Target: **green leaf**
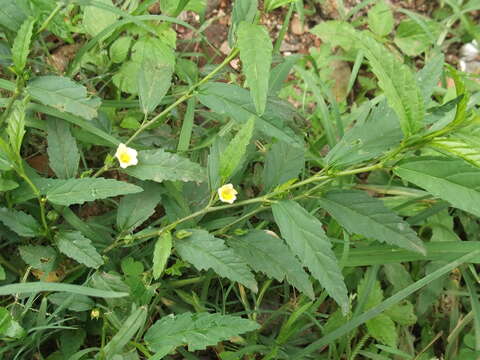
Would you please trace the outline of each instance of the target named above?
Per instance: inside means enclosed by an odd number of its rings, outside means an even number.
[[[2,281],[6,279],[6,274],[4,269],[2,265],[0,263],[0,281]]]
[[[121,63],[125,61],[128,55],[128,54],[132,40],[132,37],[128,36],[123,36],[115,40],[111,46],[109,51],[110,59],[115,63]]]
[[[325,160],[328,164],[338,168],[361,163],[375,158],[385,153],[390,149],[398,145],[402,139],[402,132],[399,126],[398,118],[392,109],[384,101],[377,105],[374,109],[366,122],[357,122],[328,153]]]
[[[273,204],[272,208],[274,217],[283,237],[294,253],[326,290],[329,295],[341,306],[343,313],[347,313],[349,307],[348,294],[338,262],[331,248],[331,244],[329,239],[323,231],[321,222],[303,208],[296,202],[289,200],[285,200]]]
[[[419,85],[420,89],[424,99],[425,104],[427,105],[431,102],[431,98],[433,91],[437,85],[440,80],[445,62],[445,57],[443,53],[439,52],[431,57],[426,63],[422,69],[416,73],[416,80]]]
[[[394,42],[407,56],[417,56],[429,48],[438,37],[443,28],[436,21],[419,18],[418,20],[422,22],[426,28],[422,27],[419,22],[412,19],[407,19],[402,21],[397,28]],[[428,33],[425,31],[428,30]]]
[[[25,134],[25,107],[24,103],[20,101],[16,101],[13,106],[12,112],[10,114],[7,121],[8,121],[7,129],[6,131],[9,137],[10,144],[13,151],[16,155],[20,154],[23,138]]]
[[[90,240],[86,238],[78,231],[61,231],[56,236],[57,245],[59,250],[64,254],[82,264],[88,267],[95,268],[95,269],[101,266],[104,262],[101,256],[93,245],[92,245]]]
[[[281,239],[268,234],[264,231],[258,230],[253,230],[246,235],[228,241],[228,245],[234,249],[253,270],[265,273],[268,277],[272,277],[281,282],[286,278],[288,282],[311,298],[314,298],[313,288],[308,276],[304,271],[301,265],[295,257],[285,245]]]
[[[266,0],[264,5],[266,13],[267,12],[269,12],[280,7],[291,3],[297,1],[295,0]]]
[[[36,100],[45,105],[51,106],[60,111],[80,116],[88,120],[94,119],[97,115],[97,111],[102,101],[98,98],[88,98],[86,88],[66,77],[54,76],[40,76],[29,82],[27,89],[28,93]]]
[[[250,23],[252,23],[257,13],[258,4],[258,0],[235,0],[233,4],[232,14],[231,19],[231,25],[229,29],[228,38],[229,45],[232,49],[235,44],[234,37],[237,31],[239,24],[244,21]]]
[[[20,185],[14,181],[0,178],[0,192],[4,192],[12,190],[18,187]]]
[[[271,190],[277,186],[297,177],[304,168],[305,160],[305,153],[304,149],[293,147],[286,143],[282,142],[274,143],[266,156],[264,169],[263,173],[264,191],[267,192]]]
[[[166,355],[177,347],[186,344],[190,352],[206,349],[209,346],[215,345],[219,342],[244,333],[258,329],[259,325],[253,321],[234,316],[228,315],[201,313],[194,314],[186,312],[180,315],[171,315],[165,316],[150,327],[145,335],[144,339],[150,349],[155,352],[160,352]]]
[[[117,229],[121,232],[127,232],[133,230],[140,225],[154,214],[156,206],[157,206],[161,199],[161,194],[162,190],[159,184],[149,182],[145,182],[141,184],[144,191],[139,193],[125,196],[121,199],[118,208],[116,221]]]
[[[320,200],[320,205],[325,209],[344,227],[350,232],[359,234],[369,238],[373,238],[379,241],[394,245],[413,251],[425,254],[425,249],[422,242],[408,224],[383,204],[381,200],[371,197],[362,191],[354,190],[333,190],[324,194]]]
[[[248,145],[250,142],[252,137],[255,124],[255,118],[251,117],[241,128],[231,141],[229,143],[225,150],[220,157],[220,175],[223,181],[225,182],[231,177],[242,162]]]
[[[398,324],[406,326],[413,326],[417,321],[417,316],[415,315],[415,311],[413,305],[410,301],[406,300],[396,304],[391,307],[385,311],[386,316],[387,315]]]
[[[257,291],[257,284],[253,275],[250,271],[245,262],[235,254],[233,250],[227,247],[222,239],[216,238],[206,231],[193,229],[194,230],[186,230],[192,234],[186,238],[176,241],[175,247],[180,256],[186,261],[192,264],[199,270],[213,269],[218,275],[240,283],[255,292]]]
[[[356,37],[358,42],[357,44],[363,51],[368,60],[373,72],[378,79],[380,88],[384,91],[388,102],[398,115],[403,133],[407,137],[413,135],[421,128],[425,113],[424,103],[422,94],[417,84],[413,73],[407,65],[403,64],[389,51],[384,46],[365,34]]]
[[[231,84],[211,82],[200,87],[198,98],[202,104],[219,114],[224,114],[243,124],[254,115],[256,128],[267,136],[275,138],[288,143],[293,146],[303,148],[303,140],[298,136],[287,126],[287,122],[291,121],[294,113],[290,105],[277,98],[268,98],[265,113],[261,116],[257,116],[255,108],[248,91],[235,85]]]
[[[46,292],[57,291],[102,298],[116,298],[128,296],[128,293],[103,290],[93,288],[84,286],[61,283],[39,282],[19,283],[0,286],[0,296],[25,293],[30,294],[35,294],[41,292]]]
[[[170,233],[166,232],[159,237],[155,245],[153,257],[153,275],[154,279],[159,279],[166,265],[171,254],[172,248],[172,237]]]
[[[471,213],[480,217],[480,191],[480,169],[476,168],[462,160],[438,157],[419,157],[402,162],[393,171],[403,179],[423,188],[433,195],[449,202],[455,207]]]
[[[43,246],[27,245],[25,246],[20,246],[18,249],[21,257],[25,262],[27,264],[33,268],[40,270],[47,274],[56,269],[57,252],[50,246]]]
[[[19,30],[14,40],[12,48],[12,58],[17,74],[21,74],[24,70],[27,62],[28,55],[30,51],[30,46],[33,33],[33,28],[35,23],[35,19],[29,16],[22,25]]]
[[[118,354],[122,352],[124,348],[140,329],[144,326],[147,319],[147,309],[144,307],[140,307],[131,313],[129,317],[123,322],[121,326],[111,340],[107,343],[103,349],[106,358],[114,358],[114,355]]]
[[[240,51],[240,58],[242,62],[244,73],[250,89],[251,96],[255,105],[256,112],[260,116],[265,112],[268,90],[270,69],[272,60],[272,55],[273,47],[268,32],[263,26],[246,22],[240,23],[237,31],[238,41],[238,47]]]
[[[91,201],[111,197],[141,192],[143,189],[135,185],[124,182],[111,179],[97,178],[82,178],[80,179],[75,179],[51,181],[45,192],[46,197],[49,202],[59,205],[69,206],[73,204],[82,204],[87,201]]]
[[[352,27],[348,22],[342,21],[332,20],[334,21],[324,21],[315,26],[310,32],[319,37],[323,42],[331,44],[334,46],[340,46],[347,51],[355,47],[355,38],[350,35],[352,31]]]
[[[61,292],[57,292],[59,293],[54,293],[48,296],[48,300],[52,303],[58,306],[65,306],[69,310],[77,312],[82,312],[91,310],[95,306],[95,302],[89,297],[84,295],[76,294],[75,295],[67,293]]]
[[[5,307],[0,307],[0,337],[4,337],[4,336],[17,339],[22,338],[25,334],[24,330],[17,321],[15,321],[9,312]]]
[[[427,145],[447,155],[451,155],[458,157],[471,164],[475,166],[480,168],[480,144],[476,136],[467,136],[457,137],[456,138],[454,134],[452,137],[438,137]]]
[[[397,344],[398,338],[395,325],[391,318],[384,314],[381,314],[367,321],[366,320],[366,324],[368,332],[372,337],[384,344],[396,348]]]
[[[47,118],[47,133],[49,166],[54,171],[58,178],[64,179],[76,177],[78,170],[80,158],[80,154],[77,145],[76,140],[72,135],[70,131],[69,124],[63,120],[52,118]]]
[[[373,32],[379,36],[385,36],[389,34],[393,30],[394,24],[394,20],[393,13],[390,7],[384,0],[380,0],[379,2],[368,11],[368,26]]]
[[[83,23],[83,27],[86,33],[92,36],[96,36],[103,30],[110,25],[116,22],[118,18],[118,15],[108,10],[93,5],[89,6],[85,6],[84,9]],[[95,0],[107,5],[114,6],[111,0]]]
[[[6,226],[12,230],[19,235],[25,237],[33,237],[37,236],[41,234],[41,228],[39,223],[30,215],[23,212],[12,209],[4,208],[0,208],[0,221]]]
[[[17,32],[26,19],[28,17],[19,5],[17,0],[0,0],[0,26],[4,27],[13,32]]]
[[[377,280],[375,280],[372,287],[369,289],[368,297],[364,305],[363,311],[367,311],[381,303],[384,297],[380,282]],[[359,283],[357,291],[358,295],[360,299],[364,297],[367,290],[366,286],[367,286],[367,279],[365,276]]]
[[[157,51],[160,56],[153,59],[143,53],[144,57],[141,62],[141,67],[138,76],[138,90],[141,106],[144,113],[147,114],[151,113],[160,103],[170,87],[175,66],[175,55],[173,49],[161,42],[158,42],[157,47]]]
[[[158,182],[162,182],[166,180],[177,181],[177,180],[185,182],[192,181],[201,182],[206,179],[205,170],[198,164],[172,153],[165,152],[163,149],[158,149],[154,150],[138,151],[138,165],[132,166],[127,168],[123,171],[130,175],[143,180],[152,180]]]
[[[290,73],[293,66],[300,60],[301,56],[298,54],[294,55],[291,55],[284,58],[282,62],[274,67],[271,71],[269,79],[269,95],[278,95],[278,94],[284,85],[284,83]]]

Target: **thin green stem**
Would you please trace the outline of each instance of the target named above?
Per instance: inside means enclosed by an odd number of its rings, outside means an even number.
[[[37,35],[44,31],[52,20],[62,9],[64,5],[62,2],[58,2],[55,8],[43,23],[39,28],[37,31]]]

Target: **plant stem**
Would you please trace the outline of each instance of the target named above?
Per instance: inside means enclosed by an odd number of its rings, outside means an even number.
[[[41,32],[45,30],[51,21],[62,9],[64,5],[59,1],[56,6],[55,8],[48,17],[43,23],[37,31],[37,35],[41,33]]]

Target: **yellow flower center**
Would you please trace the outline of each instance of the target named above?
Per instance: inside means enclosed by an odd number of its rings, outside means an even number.
[[[124,152],[119,155],[119,160],[123,163],[129,163],[131,160],[131,155],[126,152]]]
[[[234,199],[235,196],[234,189],[223,189],[222,192],[222,198],[225,200],[230,200]]]

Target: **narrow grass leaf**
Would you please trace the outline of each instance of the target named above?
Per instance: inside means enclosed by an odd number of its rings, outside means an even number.
[[[28,282],[26,283],[19,283],[0,286],[0,296],[9,295],[29,293],[29,294],[33,294],[41,292],[49,292],[53,291],[58,292],[64,292],[89,296],[103,298],[118,298],[128,296],[128,293],[103,290],[93,288],[84,286],[62,283],[40,282]]]
[[[240,257],[230,248],[226,246],[223,240],[215,237],[205,230],[186,230],[192,233],[187,238],[181,239],[175,242],[175,248],[183,260],[192,264],[199,270],[204,270],[213,269],[218,275],[240,283],[255,292],[257,291],[257,284],[255,279],[244,260]]]
[[[296,202],[289,200],[285,200],[273,204],[272,209],[275,220],[280,229],[282,235],[293,252],[309,270],[325,289],[330,296],[339,304],[342,309],[343,313],[347,313],[349,308],[348,294],[338,262],[332,250],[330,241],[323,230],[321,222],[303,208]]]

